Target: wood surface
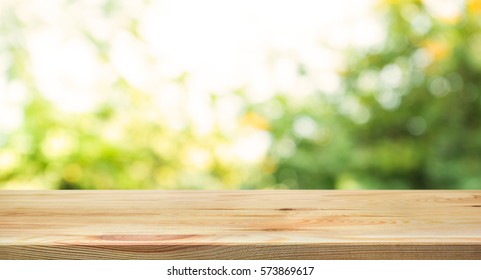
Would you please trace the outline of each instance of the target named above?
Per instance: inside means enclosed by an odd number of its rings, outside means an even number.
[[[261,190],[257,191],[0,191],[0,259],[481,259],[481,191],[356,191]]]

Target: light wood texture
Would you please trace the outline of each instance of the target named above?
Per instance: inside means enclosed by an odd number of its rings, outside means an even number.
[[[481,259],[481,191],[297,191],[277,190],[273,191],[29,191],[0,191],[0,259]]]

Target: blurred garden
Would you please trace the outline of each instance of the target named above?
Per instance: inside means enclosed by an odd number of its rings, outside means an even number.
[[[481,189],[481,0],[390,0],[292,1],[83,0],[3,0],[0,4],[0,189],[425,189]]]

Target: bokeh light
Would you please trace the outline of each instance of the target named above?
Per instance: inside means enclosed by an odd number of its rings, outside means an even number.
[[[176,0],[129,1],[125,0],[51,1],[4,0],[0,4],[0,185],[2,189],[186,189],[317,188],[359,189],[364,188],[478,188],[481,183],[481,108],[479,76],[481,72],[481,2],[477,0],[422,0],[262,1]]]

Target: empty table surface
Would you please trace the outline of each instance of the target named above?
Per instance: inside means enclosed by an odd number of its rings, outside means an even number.
[[[235,191],[0,191],[0,259],[481,259],[481,191],[345,191],[323,190],[263,190],[249,191],[239,190]]]

